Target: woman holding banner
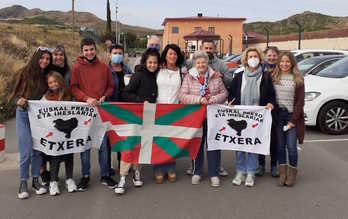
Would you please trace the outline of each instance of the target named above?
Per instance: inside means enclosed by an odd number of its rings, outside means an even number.
[[[14,100],[17,104],[16,115],[16,127],[18,139],[19,157],[19,166],[20,184],[18,194],[18,198],[21,199],[29,198],[29,194],[28,190],[27,181],[29,178],[29,174],[30,162],[31,164],[31,171],[33,179],[32,182],[32,187],[38,196],[44,194],[48,191],[39,181],[41,161],[40,151],[33,150],[33,145],[27,108],[28,104],[28,100],[40,100],[47,89],[47,84],[45,80],[45,76],[47,72],[47,68],[51,61],[51,53],[47,47],[39,47],[34,54],[27,65],[22,68],[16,76],[16,79],[14,89],[10,96],[10,100]]]
[[[221,104],[225,102],[228,94],[219,73],[216,72],[208,66],[209,57],[206,52],[198,51],[193,56],[193,62],[195,67],[190,69],[188,74],[185,77],[179,92],[179,98],[181,103],[186,104]],[[207,133],[207,121],[205,120],[203,127],[203,134],[201,144],[196,159],[192,163],[193,171],[192,182],[193,186],[200,183],[203,170],[204,149]],[[221,153],[219,149],[214,151],[207,151],[208,169],[208,174],[211,180],[211,186],[216,187],[220,187],[220,181],[218,176],[221,160]]]
[[[271,76],[262,68],[263,60],[261,52],[255,48],[249,48],[243,52],[242,63],[244,67],[244,71],[239,73],[234,77],[230,87],[228,100],[230,106],[235,105],[247,105],[266,106],[267,109],[272,110],[275,104],[275,93]],[[248,153],[240,151],[236,151],[236,163],[237,173],[233,181],[233,185],[240,185],[245,180],[245,186],[251,187],[254,186],[254,177],[257,167],[257,161],[258,155],[253,153]],[[246,179],[244,178],[246,173]]]
[[[294,56],[289,52],[285,52],[280,55],[279,62],[274,72],[273,77],[274,82],[277,95],[277,102],[279,106],[277,110],[278,123],[276,128],[278,149],[278,157],[280,169],[280,173],[279,186],[293,186],[296,180],[297,170],[298,151],[297,150],[297,138],[300,144],[303,144],[304,132],[304,109],[303,111],[304,103],[304,81],[302,75],[299,71]],[[286,148],[288,152],[289,164],[287,166],[286,152]]]
[[[184,58],[180,49],[177,45],[173,44],[168,44],[164,49],[162,53],[160,61],[161,67],[156,79],[158,90],[157,103],[172,104],[179,103],[178,93],[182,83],[183,75],[181,68],[184,62]],[[163,183],[165,175],[167,174],[169,182],[175,182],[177,177],[175,171],[175,162],[166,163],[158,165],[154,165],[153,168],[155,175],[155,182],[160,184]]]

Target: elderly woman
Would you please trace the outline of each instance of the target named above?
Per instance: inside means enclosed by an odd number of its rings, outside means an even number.
[[[242,59],[242,63],[244,67],[244,71],[237,74],[231,83],[228,100],[230,105],[249,105],[266,106],[267,109],[273,109],[275,98],[275,93],[271,75],[264,71],[262,67],[263,60],[260,51],[255,48],[248,48],[243,54]],[[253,153],[248,153],[240,151],[236,151],[236,163],[237,173],[233,181],[233,185],[240,185],[245,180],[245,186],[254,187],[254,177],[257,167],[257,161],[258,155]],[[245,178],[245,174],[247,174],[246,180]]]
[[[195,67],[190,69],[189,73],[185,77],[179,92],[179,98],[181,103],[188,104],[221,104],[225,102],[228,94],[219,73],[216,72],[209,67],[208,66],[209,57],[206,52],[198,51],[193,55],[193,63]],[[205,119],[203,127],[203,136],[199,151],[196,158],[192,163],[193,169],[192,184],[194,185],[199,184],[203,170],[203,161],[204,157],[203,152],[207,134],[207,123]],[[211,180],[211,186],[216,187],[220,186],[220,181],[218,176],[221,158],[221,153],[218,151],[207,151],[208,169],[208,173]]]

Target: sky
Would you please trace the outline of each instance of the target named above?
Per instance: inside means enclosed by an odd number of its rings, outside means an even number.
[[[261,1],[249,0],[240,1],[234,0],[145,0],[118,0],[119,9],[118,18],[122,23],[126,24],[153,28],[160,29],[164,18],[169,17],[184,17],[195,16],[199,13],[203,13],[203,16],[238,17],[247,18],[246,22],[263,21],[275,21],[283,19],[295,14],[307,11],[317,12],[333,16],[348,16],[348,5],[347,0],[292,0],[288,1],[278,0],[265,0]],[[0,0],[0,8],[11,6],[15,4],[24,6],[30,9],[35,8],[39,8],[43,10],[56,10],[67,11],[71,10],[71,0],[14,0]],[[106,21],[106,0],[75,0],[75,10],[91,12]],[[116,0],[110,0],[112,15],[112,19],[115,20],[115,10]]]

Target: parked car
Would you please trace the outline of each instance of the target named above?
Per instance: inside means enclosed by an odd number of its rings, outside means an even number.
[[[298,65],[299,69],[304,76],[310,74],[316,75],[314,74],[316,74],[325,68],[329,66],[339,60],[345,57],[346,56],[340,55],[327,55],[323,56],[319,56],[306,59],[303,60],[298,63]]]
[[[324,132],[330,134],[343,134],[348,132],[348,57],[345,57],[319,72],[315,75],[309,75],[305,77],[305,104],[304,108],[306,125],[311,126],[317,126]]]
[[[226,65],[228,69],[237,68],[241,65],[241,60],[242,56],[243,55],[239,54],[229,61],[225,62]]]
[[[234,58],[240,54],[235,54],[233,55],[226,56],[221,60],[224,62],[228,62],[232,60]]]
[[[314,50],[295,50],[291,51],[294,55],[296,59],[297,63],[298,63],[303,60],[308,58],[325,55],[348,55],[348,51],[342,50],[324,50],[320,49]]]

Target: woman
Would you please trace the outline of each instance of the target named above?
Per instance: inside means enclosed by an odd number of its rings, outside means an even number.
[[[194,66],[185,77],[181,89],[180,87],[179,98],[180,102],[184,104],[202,104],[206,105],[211,104],[221,104],[225,102],[228,94],[219,73],[208,67],[209,57],[206,52],[198,51],[193,56],[193,62]],[[195,185],[200,183],[203,170],[204,149],[207,133],[207,122],[205,119],[203,126],[203,136],[199,151],[196,158],[192,163],[193,169],[193,174],[191,183]],[[208,167],[208,173],[211,180],[211,186],[216,187],[220,187],[220,181],[218,176],[220,167],[221,157],[220,149],[215,151],[207,151]]]
[[[50,70],[58,72],[61,74],[67,83],[68,84],[69,84],[70,76],[70,69],[68,63],[68,59],[66,55],[66,51],[65,50],[64,45],[58,45],[53,49],[52,54],[52,64]]]
[[[33,150],[33,145],[27,108],[28,104],[28,100],[40,100],[47,89],[47,84],[45,80],[47,69],[51,61],[51,53],[46,47],[39,47],[34,54],[27,65],[18,72],[14,89],[10,96],[10,100],[14,100],[17,104],[16,115],[16,127],[18,139],[19,157],[19,167],[20,183],[18,195],[18,199],[24,199],[29,197],[27,182],[29,178],[29,169],[31,163],[31,171],[33,179],[32,182],[32,187],[38,195],[46,194],[47,190],[39,181],[41,161],[40,151]]]
[[[294,56],[289,52],[285,52],[280,55],[278,64],[273,75],[273,79],[275,86],[278,107],[277,112],[278,122],[276,127],[276,131],[278,147],[278,156],[280,172],[279,186],[293,186],[296,182],[298,154],[297,149],[297,138],[300,144],[303,144],[304,132],[304,81],[302,75],[299,71]],[[287,165],[286,152],[286,148],[288,152],[289,165]]]
[[[182,75],[181,68],[184,62],[184,58],[180,49],[177,45],[173,44],[169,44],[164,49],[161,56],[160,63],[162,67],[159,72],[156,80],[158,91],[157,103],[172,104],[179,103],[178,93],[181,86],[182,79]],[[167,173],[169,182],[176,182],[175,162],[168,163],[159,165],[154,165],[153,168],[155,175],[155,181],[160,184],[163,183],[165,176]]]
[[[232,81],[230,87],[228,100],[230,105],[249,105],[266,106],[267,109],[273,109],[275,98],[275,93],[272,81],[272,77],[262,69],[263,60],[260,51],[255,48],[249,48],[243,53],[242,60],[242,64],[244,67],[244,71],[237,74]],[[234,185],[240,185],[245,179],[245,186],[251,187],[254,186],[254,177],[257,167],[257,154],[238,151],[236,153],[236,164],[237,172],[233,182]],[[246,180],[245,174],[247,174]]]
[[[277,167],[277,150],[276,137],[275,130],[276,120],[276,116],[274,115],[274,111],[272,111],[272,127],[271,132],[270,151],[270,155],[271,159],[270,163],[271,171],[271,176],[274,177],[279,177],[279,171]],[[264,52],[265,58],[264,67],[264,71],[268,72],[271,76],[272,75],[278,61],[279,51],[277,47],[268,47]],[[263,155],[258,155],[258,163],[259,165],[256,171],[255,175],[261,177],[264,175],[265,171],[265,156]]]
[[[157,96],[158,92],[157,91],[156,76],[159,70],[159,66],[160,56],[159,52],[155,49],[150,48],[146,50],[142,57],[141,62],[141,69],[132,76],[128,85],[124,89],[121,94],[121,99],[127,102],[150,103],[156,103]],[[126,178],[132,165],[131,163],[128,163],[121,160],[120,165],[120,180],[115,190],[115,194],[124,194],[126,190]],[[140,165],[136,165],[133,178],[133,182],[134,186],[139,187],[143,185],[140,174]]]

